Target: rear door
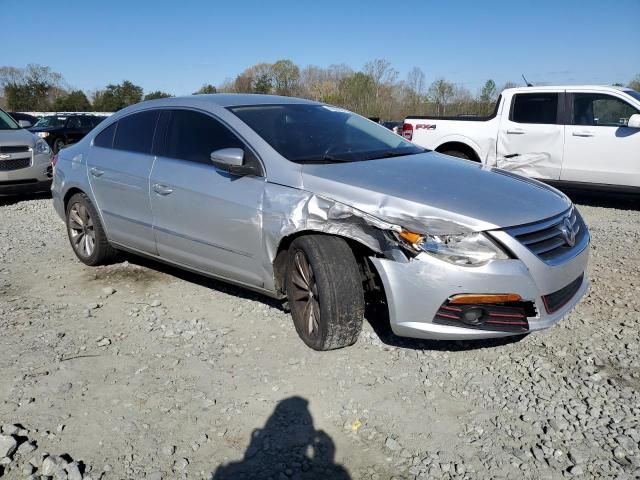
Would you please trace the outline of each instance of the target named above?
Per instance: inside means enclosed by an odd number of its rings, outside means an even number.
[[[159,110],[147,110],[124,117],[104,130],[95,138],[87,158],[88,175],[94,196],[99,208],[109,239],[124,246],[150,253],[156,254],[155,240],[152,228],[152,218],[149,194],[149,177],[154,161],[151,150],[156,126],[159,116]]]
[[[160,123],[166,130],[165,143],[160,148],[151,176],[151,200],[154,227],[159,255],[169,260],[207,272],[250,285],[262,286],[262,233],[261,210],[265,179],[261,177],[232,175],[215,167],[210,160],[210,152],[224,148],[241,148],[245,150],[245,160],[260,163],[252,150],[233,132],[217,119],[206,113],[187,109],[174,109],[164,111]]]
[[[573,182],[592,183],[627,186],[640,186],[640,130],[626,127],[629,117],[640,112],[622,98],[614,95],[594,92],[575,92],[569,93],[570,112],[570,123],[566,128],[565,149],[561,180]]]
[[[560,119],[563,93],[555,92],[529,92],[513,94],[508,113],[504,111],[500,124],[497,140],[497,167],[529,177],[552,180],[559,180],[563,158],[564,128]]]

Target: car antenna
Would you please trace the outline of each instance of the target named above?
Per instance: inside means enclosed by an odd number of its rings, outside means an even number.
[[[522,77],[527,87],[531,87],[534,85],[530,83],[529,83],[525,77],[523,73],[522,76]]]

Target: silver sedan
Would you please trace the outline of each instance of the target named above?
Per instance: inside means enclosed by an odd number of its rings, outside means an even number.
[[[297,333],[308,346],[322,351],[354,344],[359,334],[367,302],[379,301],[387,307],[392,331],[401,336],[438,339],[468,339],[520,335],[551,326],[571,309],[586,292],[589,234],[581,216],[565,195],[539,182],[466,161],[426,151],[377,124],[343,109],[301,99],[259,95],[216,94],[148,101],[117,112],[77,144],[61,151],[54,160],[53,203],[66,224],[70,243],[79,260],[91,266],[114,260],[119,249],[129,251],[249,288],[277,298],[287,298]]]

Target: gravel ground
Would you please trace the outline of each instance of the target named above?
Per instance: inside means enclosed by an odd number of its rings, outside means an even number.
[[[115,479],[333,478],[342,479],[437,478],[640,478],[640,273],[640,202],[597,203],[592,198],[577,199],[593,236],[590,294],[555,328],[517,340],[488,342],[430,342],[401,339],[390,334],[381,321],[367,322],[356,346],[324,354],[309,350],[298,339],[290,319],[277,302],[214,281],[133,257],[109,267],[89,268],[76,261],[68,244],[63,225],[46,197],[0,200],[0,439],[0,478]]]

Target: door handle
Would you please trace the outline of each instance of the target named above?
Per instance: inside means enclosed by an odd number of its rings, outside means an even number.
[[[164,196],[171,194],[174,190],[166,185],[156,183],[156,184],[153,185],[153,190],[158,194]]]
[[[508,129],[507,132],[507,134],[525,134],[526,132],[522,129]]]
[[[104,173],[104,171],[96,168],[95,167],[91,167],[89,171],[90,171],[91,175],[95,177],[99,177],[103,175]]]
[[[577,132],[573,132],[572,134],[573,136],[582,137],[593,137],[594,135],[594,133],[590,131],[579,131]]]

